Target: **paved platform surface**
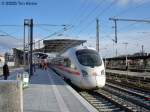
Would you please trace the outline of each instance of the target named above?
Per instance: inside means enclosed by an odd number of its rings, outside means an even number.
[[[128,75],[132,76],[141,77],[150,78],[150,72],[132,72],[128,71],[114,70],[106,69],[106,74],[107,72],[110,73],[114,73],[124,75]]]
[[[18,74],[23,73],[24,70],[21,66],[20,68],[16,68],[12,69],[9,70],[10,74],[8,77],[8,80],[16,80],[17,73]],[[2,72],[0,75],[0,80],[3,80],[4,78]]]
[[[69,86],[57,75],[50,69],[46,70],[43,70],[37,69],[34,75],[33,75],[31,79],[31,83],[29,86],[29,88],[26,88],[23,93],[24,93],[24,112],[96,112],[98,111],[94,108],[84,99]]]

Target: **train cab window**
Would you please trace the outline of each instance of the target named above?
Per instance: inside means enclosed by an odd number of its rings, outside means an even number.
[[[76,55],[80,64],[86,66],[92,67],[99,66],[102,64],[102,61],[99,54],[95,51],[94,50],[84,49],[85,50],[80,50],[76,52]]]
[[[69,58],[65,58],[64,61],[64,66],[67,67],[71,67],[71,62]]]

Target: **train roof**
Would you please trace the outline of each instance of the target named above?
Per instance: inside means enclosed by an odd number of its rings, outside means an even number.
[[[85,49],[96,50],[95,48],[86,46],[75,46],[77,47],[73,47],[68,50],[76,50],[74,51]]]
[[[77,47],[68,48],[70,49],[66,50],[66,52],[62,53],[62,55],[66,54],[64,55],[69,54],[75,52],[79,50],[82,50],[87,49],[88,50],[92,50],[96,51],[96,49],[92,47],[84,46],[75,46]],[[59,55],[61,55],[60,53]]]
[[[51,40],[45,40],[43,41],[44,47],[40,49],[39,49],[36,51],[49,53],[53,52],[57,52],[62,53],[69,49],[70,48],[80,45],[86,42],[86,40],[82,40],[68,39],[55,39]]]

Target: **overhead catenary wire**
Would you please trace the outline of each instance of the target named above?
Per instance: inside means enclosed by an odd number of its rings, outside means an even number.
[[[147,2],[143,2],[142,4],[139,4],[134,7],[126,9],[120,12],[114,16],[112,17],[117,18],[118,15],[119,17],[124,14],[128,12],[129,10],[130,12],[133,11],[135,9],[136,9],[143,6],[144,5],[146,5],[144,4],[149,2],[150,2],[150,1],[145,1]],[[130,28],[132,25],[132,27],[136,25],[137,22],[136,22],[132,21],[135,23],[132,23],[124,27],[120,28],[119,29],[119,30],[126,29]],[[140,20],[138,22],[142,22]],[[132,9],[132,10],[131,11],[131,9]]]
[[[64,27],[64,28],[57,31],[43,38],[39,40],[35,41],[35,43],[42,41],[51,37],[55,35],[57,35],[66,31],[67,30],[72,28],[72,26],[66,27],[68,28]]]
[[[40,29],[46,31],[50,31],[50,29],[40,26],[41,27],[37,27]]]
[[[115,5],[118,0],[113,0],[110,4],[101,11],[98,15],[94,18],[84,27],[80,30],[78,34],[82,33],[84,31],[91,25],[93,25],[91,24],[95,22],[95,20],[96,17],[98,18],[107,11],[114,5]]]
[[[119,28],[119,32],[120,30],[128,29],[135,26],[135,25],[139,24],[138,22],[135,22],[135,21],[131,21],[131,23],[125,26],[123,26],[123,27]],[[147,21],[150,21],[150,17],[147,17],[147,18],[142,18],[142,20],[147,20]],[[145,23],[142,23],[142,24],[145,24]],[[133,23],[132,23],[133,22]],[[140,23],[141,24],[141,23]]]
[[[95,21],[95,17],[92,22],[92,21],[79,31],[79,34],[86,30],[85,29],[87,29]],[[117,14],[117,15],[121,15],[121,13],[125,13],[129,11],[129,9],[126,9],[126,10],[121,11],[120,13]],[[135,9],[140,7],[146,3],[140,4],[132,9]],[[83,22],[80,22],[81,24],[83,24]],[[104,12],[104,10],[102,12]],[[98,16],[100,16],[100,14]],[[86,20],[84,22],[86,22]],[[116,2],[116,1],[113,1]],[[113,4],[113,3],[112,4]],[[83,20],[82,20],[83,21]],[[80,25],[81,26],[81,25]],[[76,27],[77,28],[77,27]]]
[[[53,26],[57,28],[58,27],[66,27],[71,26],[73,25],[66,24],[60,25],[56,25],[44,24],[36,24],[34,25],[41,29],[45,31],[50,31],[50,29],[44,27],[44,26],[49,27],[49,26],[52,27],[53,27]]]
[[[77,12],[80,12],[78,17],[77,15],[76,18],[72,19],[75,21],[72,21],[71,25],[72,23],[74,26],[74,27],[72,28],[71,33],[75,32],[72,30],[76,30],[73,28],[77,28],[75,26],[77,26],[76,23],[77,25],[79,20],[80,22],[80,17],[81,19],[84,15],[90,4],[87,2],[90,2],[90,0],[84,0],[83,4],[81,4],[81,7],[79,11]],[[83,6],[82,7],[82,5],[83,5]]]
[[[150,20],[136,19],[130,19],[116,18],[109,18],[109,20],[111,20],[115,22],[115,42],[117,45],[117,23],[118,21],[131,22],[141,22],[150,23]]]
[[[133,27],[138,24],[137,22],[133,22],[135,23],[132,23],[126,26],[120,28],[119,30],[128,29],[132,27]],[[139,23],[141,24],[146,24],[144,23]]]
[[[23,25],[13,25],[1,24],[0,27],[23,27]]]
[[[135,45],[137,46],[137,43],[139,44],[140,43],[142,46],[144,43],[147,42],[147,44],[145,46],[148,45],[148,40],[149,40],[148,36],[144,36],[142,37],[143,36],[138,34],[136,35],[136,34],[133,34],[133,36],[132,35],[130,36],[129,32],[127,35],[126,34],[120,34],[119,38],[120,37],[120,41],[124,41],[124,39],[125,37],[131,37],[127,39],[126,42],[129,42],[131,46],[132,45],[132,46],[134,45],[134,48],[133,47],[130,47],[130,53],[131,51],[135,51]],[[120,43],[117,43],[120,44]],[[120,47],[117,47],[120,48]],[[138,46],[140,46],[138,45]],[[142,37],[142,38],[141,37]],[[135,43],[136,43],[136,44]],[[136,47],[137,48],[137,47]],[[133,52],[134,53],[134,52]]]
[[[0,31],[1,32],[5,34],[7,34],[2,36],[6,36],[14,39],[18,41],[22,40],[17,38],[16,37],[11,35],[8,33],[1,30]]]
[[[85,4],[87,0],[82,0],[81,4],[77,10],[77,12],[82,10],[84,6],[84,4]],[[70,18],[70,23],[74,23],[74,21],[78,18],[77,15],[73,15],[71,19]]]
[[[136,9],[140,7],[141,7],[146,4],[147,6],[150,1],[145,1],[147,2],[143,2],[142,4],[139,4],[136,6],[135,7],[126,9],[118,13],[114,16],[112,17],[116,17],[119,16],[120,18],[122,14],[123,15],[128,12],[130,11],[130,12],[135,10],[133,9]],[[119,28],[119,30],[127,29],[136,25],[137,23],[138,22],[133,22],[135,23],[132,23],[128,25],[127,25],[124,27]],[[148,18],[143,18],[146,19],[150,19]],[[132,9],[132,10],[131,11],[131,9]]]
[[[141,7],[146,4],[147,6],[150,1],[146,1],[148,2],[144,2],[141,4],[139,4],[134,7],[129,8],[122,11],[121,11],[114,16],[112,17],[116,17],[119,16],[120,18],[120,16],[125,14],[125,13],[133,11],[138,8]]]
[[[61,27],[70,26],[68,25],[63,24],[61,25],[47,24],[35,24],[32,26],[38,27],[44,30],[51,31],[45,28],[43,28],[43,26],[50,27]],[[0,27],[21,27],[21,28],[25,25],[19,25],[15,24],[11,25],[7,24],[0,24]],[[11,37],[15,39],[17,39],[17,38],[8,33],[1,30],[0,32],[4,33]]]
[[[75,20],[74,23],[71,23],[75,25],[78,21],[78,19],[79,21],[81,17],[82,18],[89,7],[90,5],[90,3],[88,3],[92,1],[89,0],[84,0],[84,3],[82,7],[81,6],[81,10],[77,11],[81,13],[79,13],[79,16],[75,17],[77,18],[73,20]]]
[[[105,2],[104,0],[100,2],[99,2],[94,9],[92,9],[87,15],[86,14],[84,18],[79,21],[79,26],[82,22],[83,25],[84,20],[85,20],[91,16],[89,15],[92,15],[100,6],[101,5]]]
[[[97,6],[93,8],[88,14],[83,17],[83,19],[81,18],[77,25],[73,28],[74,30],[78,28],[77,27],[84,23],[86,19],[87,19],[93,14],[94,14],[95,11],[99,8],[100,8],[100,7],[105,1],[104,0],[100,2],[96,5]]]
[[[54,27],[58,27],[62,26],[63,27],[68,25],[66,24],[59,25],[51,24],[33,24],[33,26],[41,26]],[[18,24],[14,25],[4,24],[0,24],[0,27],[23,27],[25,25],[16,25]]]
[[[70,26],[70,25],[63,24],[61,25],[47,24],[35,24],[32,26],[38,27],[44,30],[46,30],[46,29],[41,28],[42,26],[51,27],[63,27],[64,31],[65,29],[66,28]],[[19,39],[14,36],[13,36],[10,34],[4,31],[0,30],[0,32],[4,33],[1,35],[0,36],[5,36],[12,38],[16,40],[20,41],[23,39]],[[22,27],[25,25],[13,25],[5,24],[1,24],[0,27]],[[56,34],[59,32],[55,32],[51,35],[50,36],[51,36]],[[44,39],[48,38],[49,36],[48,37],[47,35]],[[39,41],[41,41],[40,39]],[[71,27],[72,27],[72,26],[71,25]],[[49,30],[47,30],[47,31],[48,31]],[[6,34],[7,35],[5,35],[5,34]],[[42,40],[43,40],[43,39],[42,38]]]

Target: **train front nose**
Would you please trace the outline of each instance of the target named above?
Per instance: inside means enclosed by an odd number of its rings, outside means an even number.
[[[96,82],[95,77],[94,77],[88,76],[90,77],[84,77],[82,81],[82,87],[85,89],[91,89],[96,87]]]
[[[105,70],[102,69],[101,72],[97,70],[96,73],[95,78],[96,76],[96,85],[101,88],[102,87],[104,87],[106,82]]]
[[[101,88],[105,86],[105,79],[106,81],[105,76],[90,76],[88,77],[84,77],[83,81],[82,82],[83,88],[88,89],[93,89],[98,88],[96,89]]]
[[[97,69],[88,71],[89,72],[83,71],[82,70],[83,77],[82,84],[83,88],[89,89],[100,88],[104,87],[105,85],[106,79],[105,74],[105,70],[101,69],[100,71],[98,67]]]
[[[105,76],[96,76],[96,86],[100,88],[105,86],[106,78]]]

